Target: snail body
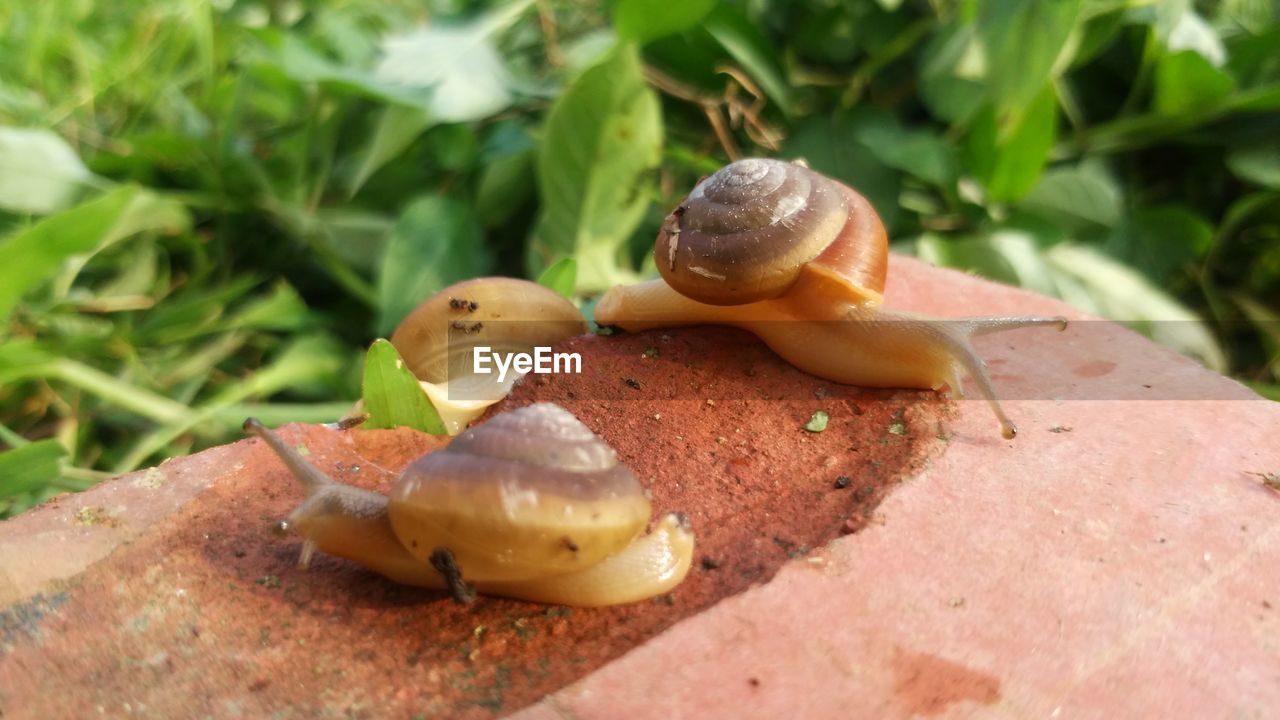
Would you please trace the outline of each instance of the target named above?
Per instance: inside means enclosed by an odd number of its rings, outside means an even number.
[[[586,321],[572,302],[544,286],[525,280],[500,277],[483,277],[455,283],[434,294],[411,311],[396,328],[389,340],[419,381],[441,417],[448,435],[456,435],[490,406],[507,395],[519,375],[510,373],[500,381],[495,374],[476,374],[472,357],[477,347],[487,347],[496,354],[527,353],[539,346],[550,346],[587,331]]]
[[[699,183],[662,224],[653,255],[663,279],[613,288],[596,304],[596,321],[634,331],[677,325],[724,324],[751,331],[788,362],[809,373],[838,382],[864,386],[962,390],[961,375],[967,371],[994,410],[1003,435],[1011,439],[1017,430],[1001,407],[982,360],[969,342],[974,336],[1016,328],[1049,325],[1065,328],[1065,318],[1025,316],[943,319],[881,308],[889,252],[886,233],[872,206],[853,189],[795,163],[753,158],[732,163]]]
[[[650,517],[650,503],[635,476],[618,461],[612,449],[571,414],[554,404],[540,403],[499,415],[459,435],[451,444],[410,464],[388,496],[338,483],[310,465],[276,435],[251,418],[245,429],[263,439],[307,488],[308,496],[280,526],[304,539],[302,563],[307,564],[315,550],[350,559],[400,583],[451,590],[457,599],[462,581],[483,593],[565,605],[594,606],[633,602],[667,592],[682,581],[690,568],[694,539],[686,520],[675,512],[662,516],[649,534],[641,535]]]

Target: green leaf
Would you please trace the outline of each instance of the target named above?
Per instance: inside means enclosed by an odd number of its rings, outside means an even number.
[[[1046,266],[1041,247],[1052,243],[1046,238],[1039,237],[1023,227],[1008,226],[994,229],[985,234],[969,237],[946,237],[933,233],[926,233],[916,240],[917,256],[928,262],[955,268],[996,280],[1050,295],[1058,295],[1058,289],[1053,272]]]
[[[1047,79],[1052,79],[1055,67],[1060,67],[1059,58],[1073,30],[1080,7],[1080,0],[1019,0],[1015,2],[983,2],[978,5],[977,36],[985,52],[987,84],[997,113],[1001,114],[1026,106],[1041,94]]]
[[[467,23],[450,25],[440,24],[385,38],[383,42],[383,58],[373,74],[379,81],[395,87],[429,91],[426,107],[434,118],[445,123],[475,121],[495,114],[511,104],[510,78],[499,53],[493,44],[494,37],[508,27],[531,5],[533,0],[521,0],[502,6]]]
[[[1100,161],[1087,161],[1074,166],[1055,167],[1046,171],[1039,181],[1020,203],[1020,207],[1052,219],[1074,230],[1084,232],[1095,231],[1101,227],[1114,227],[1120,220],[1123,209],[1123,190]]]
[[[682,31],[697,24],[715,5],[714,0],[688,0],[684,2],[674,3],[664,0],[620,0],[614,10],[614,24],[619,36],[643,44],[655,39]]]
[[[430,107],[431,88],[411,87],[382,80],[366,69],[338,64],[315,50],[301,36],[272,29],[261,33],[264,51],[255,60],[258,66],[270,68],[299,83],[320,84],[337,91],[362,96],[381,101],[423,108]]]
[[[1056,102],[1053,87],[1047,84],[1024,112],[998,117],[994,106],[987,106],[976,118],[966,146],[967,164],[984,186],[990,199],[999,202],[1017,200],[1030,191],[1038,181],[1045,165],[1056,134]]]
[[[904,129],[895,123],[870,126],[858,132],[858,137],[865,147],[886,165],[905,172],[938,186],[948,187],[955,183],[958,176],[958,161],[954,147],[938,135],[927,130]]]
[[[378,122],[366,147],[360,152],[358,166],[349,184],[348,195],[353,197],[371,176],[388,162],[396,158],[426,130],[436,122],[430,113],[420,108],[392,105],[382,109],[378,116]]]
[[[828,425],[829,419],[829,413],[819,410],[814,412],[808,422],[804,425],[804,429],[813,433],[819,433],[825,431]]]
[[[419,303],[435,292],[454,282],[484,274],[489,268],[489,259],[482,243],[482,230],[466,204],[451,198],[433,195],[420,197],[409,204],[397,223],[386,245],[378,278],[378,334],[389,334],[392,328]]]
[[[392,344],[383,338],[372,343],[366,357],[362,387],[363,408],[369,417],[362,426],[368,428],[390,428],[406,426],[440,436],[446,433],[443,422],[413,373],[405,367],[404,362]]]
[[[590,68],[572,83],[549,111],[538,159],[538,182],[542,203],[541,214],[529,246],[530,275],[536,275],[557,258],[572,257],[578,261],[578,290],[598,291],[631,278],[632,268],[625,247],[649,205],[649,172],[659,164],[662,139],[662,126],[657,97],[643,79],[635,46],[620,45],[600,64]]]
[[[6,499],[27,492],[39,489],[59,479],[61,475],[61,466],[68,453],[59,440],[49,439],[31,443],[15,449],[0,453],[0,499]]]
[[[1263,341],[1264,350],[1269,358],[1268,368],[1273,378],[1280,381],[1280,311],[1273,310],[1262,303],[1243,294],[1232,294],[1232,299],[1240,309],[1246,318],[1254,327]]]
[[[1106,317],[1132,325],[1148,334],[1153,340],[1198,359],[1210,369],[1221,372],[1225,367],[1225,355],[1205,323],[1193,312],[1135,270],[1091,247],[1068,243],[1063,243],[1050,248],[1045,257],[1054,269],[1081,284]]]
[[[1274,140],[1233,148],[1228,154],[1226,159],[1227,165],[1236,176],[1243,180],[1274,189],[1280,189],[1280,140]]]
[[[0,209],[16,213],[47,214],[62,208],[71,200],[79,188],[91,178],[91,174],[71,147],[58,135],[48,130],[36,128],[0,127]]]
[[[786,116],[796,115],[797,110],[790,88],[779,59],[780,54],[764,33],[735,7],[726,3],[716,3],[714,10],[704,19],[703,27],[723,48],[759,85],[761,89],[778,107]]]
[[[1167,49],[1171,52],[1186,50],[1194,50],[1214,67],[1222,67],[1226,60],[1226,51],[1220,38],[1211,26],[1188,4],[1184,9],[1179,19],[1170,29],[1165,41]]]
[[[523,126],[513,120],[495,124],[492,133],[485,142],[480,154],[481,172],[474,203],[477,217],[486,228],[494,228],[502,225],[513,213],[534,199],[535,185],[529,181],[535,171],[537,155],[537,145]]]
[[[1213,66],[1204,56],[1193,50],[1185,50],[1164,56],[1158,62],[1155,74],[1154,107],[1156,112],[1169,115],[1202,113],[1218,105],[1235,91],[1235,82],[1227,73]]]
[[[967,125],[986,100],[986,89],[982,82],[985,71],[981,50],[976,41],[972,24],[961,25],[952,23],[940,25],[921,52],[919,78],[921,99],[934,115],[953,124]]]
[[[1175,273],[1191,270],[1194,265],[1209,249],[1212,243],[1213,229],[1204,218],[1182,206],[1170,205],[1136,210],[1115,231],[1108,239],[1106,249],[1108,255],[1139,270],[1155,283],[1164,285],[1175,279]]]
[[[571,258],[564,258],[547,268],[538,279],[538,283],[557,292],[572,301],[577,275],[577,262]]]
[[[163,200],[137,187],[123,186],[84,204],[48,217],[36,224],[19,232],[0,245],[0,322],[7,318],[19,299],[29,290],[51,278],[63,262],[75,256],[89,254],[118,240],[146,230],[177,231],[189,222],[181,205]]]
[[[296,330],[300,329],[307,323],[308,315],[307,306],[295,289],[282,279],[274,285],[269,294],[255,297],[233,315],[226,324],[228,329],[255,329]]]
[[[788,159],[803,159],[815,170],[853,186],[871,202],[888,228],[893,228],[900,214],[898,197],[901,186],[901,175],[887,166],[859,140],[865,131],[875,133],[872,129],[885,123],[886,119],[876,112],[861,108],[851,112],[812,117],[799,125],[785,141],[779,155]]]

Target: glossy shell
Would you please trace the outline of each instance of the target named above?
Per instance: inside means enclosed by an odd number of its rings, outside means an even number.
[[[750,158],[734,162],[701,181],[665,220],[655,244],[654,259],[665,281],[680,293],[699,302],[716,305],[735,305],[780,297],[807,272],[846,287],[867,302],[879,302],[883,292],[887,262],[887,239],[882,223],[866,199],[852,189],[798,164],[769,159]]]
[[[445,449],[421,458],[408,468],[390,495],[388,511],[394,532],[407,550],[425,564],[435,547],[450,548],[469,583],[510,582],[579,571],[592,566],[627,547],[643,529],[650,516],[650,504],[634,474],[619,463],[613,450],[569,412],[553,404],[540,403],[500,415],[461,434]]]
[[[563,296],[537,283],[511,278],[485,277],[454,284],[440,291],[414,309],[394,330],[391,341],[410,369],[422,381],[441,383],[469,379],[472,373],[472,348],[486,345],[501,352],[529,352],[534,346],[550,346],[586,331],[586,323],[578,309]]]

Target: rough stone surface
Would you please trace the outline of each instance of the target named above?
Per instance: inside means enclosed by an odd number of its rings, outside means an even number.
[[[814,549],[866,524],[884,494],[943,450],[939,424],[953,409],[934,393],[862,390],[823,382],[788,367],[743,331],[710,328],[694,333],[575,338],[562,349],[583,353],[591,373],[535,379],[521,385],[504,406],[555,399],[604,436],[650,490],[656,511],[683,510],[697,532],[697,562],[691,576],[675,592],[654,601],[600,610],[572,610],[488,597],[464,609],[435,592],[399,587],[341,560],[322,558],[307,573],[296,568],[298,541],[274,542],[267,531],[300,497],[282,466],[255,440],[220,449],[212,461],[226,469],[200,472],[202,492],[144,531],[129,509],[146,503],[145,495],[122,499],[112,486],[151,489],[144,473],[22,517],[17,522],[51,529],[33,538],[48,543],[79,528],[80,506],[115,501],[92,554],[101,558],[113,542],[132,541],[84,572],[23,575],[16,569],[9,585],[37,598],[11,608],[0,682],[7,687],[4,710],[46,717],[69,708],[173,717],[194,711],[218,716],[412,716],[416,711],[453,717],[487,717],[522,707],[583,676],[680,620],[767,579],[794,557],[819,567],[825,560]],[[390,433],[293,426],[285,430],[289,443],[307,448],[311,460],[345,482],[387,491],[400,468],[442,441],[406,431]],[[832,418],[821,433],[803,428],[819,409]]]
[[[570,611],[495,598],[462,610],[432,592],[398,587],[342,561],[323,557],[307,572],[296,569],[297,542],[272,540],[265,531],[300,495],[256,440],[219,448],[61,499],[0,525],[0,598],[12,606],[0,613],[0,711],[6,717],[263,717],[485,717],[518,710],[523,718],[1006,716],[1267,716],[1280,702],[1280,499],[1252,473],[1280,472],[1280,408],[1117,326],[1089,321],[1060,334],[1030,329],[978,341],[1022,434],[1002,441],[983,402],[944,403],[933,393],[865,391],[825,383],[789,369],[743,332],[699,329],[576,339],[587,373],[524,382],[507,405],[557,400],[617,447],[654,495],[655,510],[688,511],[699,535],[699,561],[686,584],[657,601],[621,608]],[[894,257],[888,299],[896,307],[944,315],[1065,311],[1053,301]],[[288,439],[309,449],[313,461],[345,481],[385,490],[404,463],[441,442],[409,431],[339,432],[322,427],[290,426]],[[816,409],[832,416],[821,434],[802,429]]]

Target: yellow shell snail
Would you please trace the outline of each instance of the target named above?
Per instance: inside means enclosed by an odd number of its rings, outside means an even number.
[[[471,591],[555,604],[599,606],[633,602],[668,592],[684,579],[690,567],[695,539],[686,519],[676,512],[661,516],[648,534],[641,535],[650,518],[650,503],[635,475],[617,460],[615,451],[570,413],[555,404],[539,403],[501,414],[458,435],[447,447],[416,460],[403,473],[388,496],[336,482],[310,464],[269,429],[250,418],[244,428],[264,441],[306,488],[307,497],[281,524],[281,530],[302,537],[304,567],[316,550],[355,561],[399,583],[450,590],[456,599],[466,601]]]
[[[529,281],[502,277],[483,277],[452,284],[425,300],[404,318],[392,334],[391,341],[430,398],[450,435],[456,435],[487,408],[507,395],[518,376],[513,372],[500,381],[495,374],[475,374],[472,356],[478,346],[500,354],[527,353],[539,346],[550,346],[587,331],[585,319],[571,302],[548,288]]]

